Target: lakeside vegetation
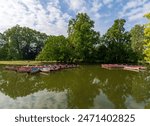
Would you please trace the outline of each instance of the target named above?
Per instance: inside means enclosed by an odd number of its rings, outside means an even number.
[[[109,28],[105,34],[101,36],[100,33],[94,30],[94,23],[86,13],[80,13],[76,15],[75,19],[71,19],[68,24],[68,36],[66,37],[62,35],[58,36],[47,35],[26,27],[21,27],[17,25],[7,30],[3,33],[0,33],[0,60],[3,60],[0,64],[11,64],[9,63],[16,64],[26,64],[25,60],[32,60],[37,60],[35,61],[30,61],[31,64],[38,64],[42,61],[46,61],[71,62],[78,62],[93,63],[97,62],[102,63],[131,63],[146,62],[150,62],[150,23],[143,25],[145,26],[139,25],[135,25],[130,31],[126,31],[124,27],[125,23],[126,23],[125,19],[116,19],[113,25]],[[149,13],[144,16],[150,21],[150,13]],[[17,61],[22,60],[24,61]],[[14,62],[7,62],[12,61]]]
[[[56,61],[29,61],[25,60],[27,61],[0,61],[0,65],[39,65],[52,63],[56,63]]]

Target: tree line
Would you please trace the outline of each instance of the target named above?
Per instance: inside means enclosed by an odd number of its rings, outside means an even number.
[[[26,27],[20,27],[19,25],[15,25],[17,26],[11,28],[7,30],[2,34],[0,34],[0,59],[3,60],[32,60],[36,58],[36,57],[39,53],[44,45],[44,41],[46,40],[48,36],[46,34],[42,33],[39,32]]]
[[[58,36],[49,36],[45,34],[29,28],[27,27],[21,27],[17,25],[7,30],[3,33],[0,33],[0,60],[34,60],[49,61],[72,62],[80,62],[93,63],[97,62],[104,63],[136,63],[139,61],[144,61],[150,62],[150,23],[143,26],[141,25],[135,25],[130,31],[126,31],[124,27],[126,20],[124,19],[116,19],[113,25],[109,28],[105,34],[101,36],[100,33],[94,30],[94,23],[86,13],[78,13],[75,18],[70,20],[68,24],[67,37],[62,35]],[[146,14],[145,17],[150,20],[150,14]]]

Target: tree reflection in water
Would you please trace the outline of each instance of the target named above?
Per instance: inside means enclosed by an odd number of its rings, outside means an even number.
[[[138,73],[134,72],[119,70],[108,70],[100,68],[100,66],[96,65],[84,65],[79,68],[64,70],[56,72],[50,73],[48,76],[39,74],[33,75],[29,75],[27,74],[1,70],[0,75],[0,108],[150,108],[150,77],[148,72],[142,72]]]

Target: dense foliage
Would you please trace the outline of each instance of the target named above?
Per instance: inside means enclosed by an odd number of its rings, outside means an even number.
[[[30,60],[34,59],[41,50],[44,45],[44,41],[46,40],[47,36],[46,34],[38,32],[29,28],[25,27],[20,27],[19,25],[15,25],[17,26],[11,28],[4,32],[3,37],[4,35],[4,40],[3,45],[0,45],[3,50],[5,50],[7,54],[7,56],[2,56],[1,55],[1,59],[16,60]],[[2,48],[4,47],[7,47],[7,49]],[[4,55],[4,53],[2,54]]]
[[[43,49],[36,59],[39,60],[52,61],[54,60],[64,62],[62,61],[68,62],[66,61],[70,62],[72,57],[72,52],[71,45],[70,45],[68,40],[63,36],[50,36],[47,40]]]
[[[144,31],[145,41],[144,39],[145,45],[144,43],[145,48],[144,52],[145,56],[145,60],[148,62],[150,62],[150,22],[146,24],[145,27]],[[149,13],[144,16],[150,21],[150,13]]]
[[[109,28],[105,35],[104,34],[101,40],[103,44],[99,49],[99,52],[104,53],[105,51],[105,55],[100,57],[101,60],[103,60],[103,62],[112,63],[121,63],[130,62],[134,62],[136,61],[136,57],[134,56],[134,52],[132,51],[131,46],[130,36],[129,32],[126,32],[124,26],[124,25],[126,21],[123,19],[118,19],[114,21],[114,23],[111,28]]]
[[[130,32],[131,36],[131,46],[134,52],[137,54],[138,58],[138,59],[143,60],[143,56],[144,58],[143,53],[144,47],[143,49],[144,45],[143,47],[144,43],[144,26],[139,25],[135,25],[131,30]]]
[[[4,35],[0,33],[0,59],[6,60],[7,58],[8,48],[8,44],[6,43]]]
[[[114,21],[114,23],[103,36],[100,36],[100,33],[94,30],[94,23],[86,13],[79,13],[75,18],[70,20],[68,24],[68,37],[61,36],[49,36],[45,34],[31,29],[26,27],[21,27],[18,25],[7,30],[4,33],[0,34],[0,60],[35,60],[33,59],[40,60],[49,61],[72,62],[88,62],[119,63],[131,63],[143,60],[145,55],[145,60],[149,62],[150,60],[150,24],[146,24],[144,30],[144,27],[139,25],[135,25],[130,32],[127,32],[124,27],[126,21],[123,19],[118,19]],[[144,16],[150,19],[150,15],[148,14]],[[143,38],[145,34],[145,39]]]
[[[86,13],[79,13],[76,17],[76,19],[72,19],[69,21],[68,30],[68,38],[70,42],[73,46],[74,47],[75,59],[73,60],[89,62],[93,62],[95,58],[95,47],[99,40],[100,35],[99,34],[98,32],[94,31],[94,23],[89,17]]]

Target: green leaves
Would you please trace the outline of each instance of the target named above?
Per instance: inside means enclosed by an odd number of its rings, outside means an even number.
[[[63,36],[50,36],[47,40],[45,45],[43,49],[36,59],[37,60],[55,61],[59,61],[64,62],[71,61],[72,51],[71,46],[67,39]]]
[[[26,27],[20,27],[19,25],[15,25],[17,26],[11,28],[4,32],[5,37],[8,44],[8,59],[17,60],[31,60],[35,59],[36,56],[41,50],[44,45],[44,44],[45,39],[46,41],[47,35],[36,31]]]
[[[111,63],[120,63],[135,62],[137,58],[133,57],[133,52],[134,53],[131,48],[130,35],[129,33],[125,31],[124,25],[126,21],[123,19],[118,19],[114,21],[114,23],[111,28],[109,28],[105,35],[102,37],[101,42],[104,45],[101,45],[106,47],[106,50],[104,47],[98,49],[104,49],[102,50],[106,52],[102,52],[100,53],[105,53],[105,55],[99,55],[105,57],[100,57],[100,60],[103,60],[104,62]],[[132,57],[130,57],[131,55]]]
[[[79,13],[78,15],[77,13],[76,19],[71,19],[69,22],[68,31],[68,35],[69,41],[73,44],[75,51],[75,60],[79,61],[83,61],[90,62],[94,60],[94,56],[93,54],[95,50],[94,45],[99,41],[99,37],[100,37],[99,33],[94,31],[93,29],[94,27],[94,23],[89,17],[86,13]]]
[[[131,46],[133,50],[133,51],[137,53],[139,59],[142,60],[143,60],[143,49],[144,45],[143,47],[144,43],[144,26],[139,25],[135,25],[131,30],[130,32],[131,36]]]
[[[0,33],[0,60],[7,60],[7,56],[8,50],[7,52],[8,47],[8,43],[7,45],[4,35]]]
[[[48,36],[45,34],[26,27],[21,27],[18,25],[9,29],[2,34],[0,34],[0,59],[19,60],[35,60],[35,56],[37,60],[45,60],[50,61],[52,60],[64,62],[73,62],[77,61],[82,62],[95,62],[100,61],[98,62],[113,63],[120,63],[135,62],[139,59],[142,60],[144,56],[146,61],[150,62],[150,23],[146,24],[144,30],[143,34],[143,26],[136,25],[135,27],[131,29],[130,33],[125,30],[124,26],[126,22],[124,19],[118,19],[114,21],[114,23],[102,37],[100,37],[100,33],[94,30],[94,23],[86,13],[78,13],[75,18],[70,20],[68,24],[68,37],[66,38],[63,36]],[[145,17],[150,19],[150,14],[146,14]],[[143,49],[145,51],[143,56]],[[144,43],[143,42],[144,38]]]
[[[144,44],[145,42],[144,47],[144,52],[145,56],[144,59],[148,62],[150,62],[150,22],[146,24],[145,23],[144,32]],[[144,16],[150,21],[150,13],[149,13]]]

